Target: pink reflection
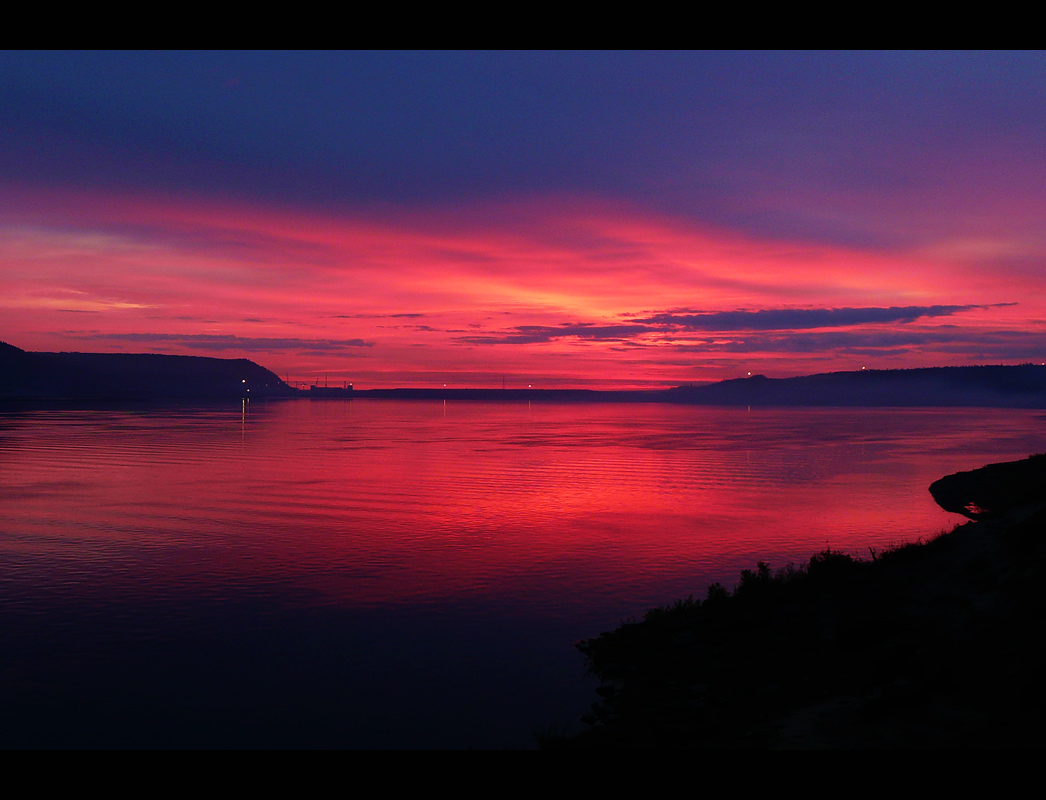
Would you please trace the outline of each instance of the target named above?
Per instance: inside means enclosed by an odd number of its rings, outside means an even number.
[[[738,570],[763,559],[778,567],[828,547],[858,554],[936,533],[960,520],[933,505],[927,485],[945,473],[1024,455],[1046,444],[1034,413],[1021,411],[748,411],[660,406],[432,403],[293,401],[232,410],[32,413],[5,418],[0,473],[6,516],[5,557],[23,565],[18,581],[32,582],[40,596],[81,592],[91,596],[260,594],[293,605],[339,605],[353,608],[481,602],[491,609],[528,608],[544,614],[628,613],[735,578]]]

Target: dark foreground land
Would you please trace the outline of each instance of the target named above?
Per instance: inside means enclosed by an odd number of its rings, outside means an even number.
[[[578,644],[600,684],[586,731],[570,740],[550,736],[542,743],[549,747],[690,748],[843,748],[1046,747],[1046,454],[945,477],[930,487],[937,502],[974,520],[932,540],[858,558],[826,550],[799,568],[745,570],[732,593],[715,584],[704,601],[692,599],[649,611],[644,619]]]

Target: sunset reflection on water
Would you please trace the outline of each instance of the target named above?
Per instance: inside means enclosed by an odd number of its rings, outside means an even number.
[[[312,725],[317,745],[409,746],[526,744],[529,728],[581,701],[580,662],[571,644],[662,602],[703,591],[714,580],[731,585],[739,570],[763,559],[778,567],[828,547],[857,554],[933,534],[960,521],[934,506],[926,487],[943,474],[1046,449],[1042,412],[1003,410],[750,410],[656,405],[353,401],[255,403],[249,407],[59,409],[0,412],[0,483],[3,622],[14,645],[2,656],[9,675],[41,667],[61,693],[72,678],[45,656],[61,650],[96,668],[97,696],[119,693],[101,677],[143,660],[155,669],[170,643],[189,637],[186,693],[222,693],[237,715],[227,682],[209,686],[217,647],[230,673],[247,673],[246,684],[308,675],[287,714],[317,713],[335,699],[358,709],[340,721]],[[534,719],[486,718],[484,707],[518,681],[535,681],[535,693],[517,711]],[[438,686],[450,692],[453,724],[434,711],[408,734],[396,720],[427,703]],[[49,693],[39,688],[3,699],[9,713],[27,713]],[[252,725],[251,743],[284,744],[277,722]],[[174,743],[193,740],[205,708],[175,725]],[[302,652],[330,650],[321,660],[334,674],[319,679]],[[245,732],[228,722],[214,742],[234,745]],[[143,684],[140,693],[170,712]],[[89,713],[77,729],[92,731]]]

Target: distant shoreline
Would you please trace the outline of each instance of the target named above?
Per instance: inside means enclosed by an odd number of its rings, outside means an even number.
[[[836,372],[788,378],[770,378],[758,375],[707,384],[648,390],[444,388],[360,389],[318,386],[306,391],[289,386],[273,372],[249,360],[151,354],[33,353],[0,342],[0,401],[35,402],[90,401],[94,402],[235,400],[260,398],[365,399],[573,402],[662,403],[729,406],[776,407],[983,407],[1046,408],[1046,365],[1025,364]]]

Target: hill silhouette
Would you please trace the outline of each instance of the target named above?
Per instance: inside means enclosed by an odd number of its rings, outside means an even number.
[[[0,400],[135,400],[226,399],[246,397],[284,396],[297,394],[274,373],[249,360],[153,354],[111,354],[64,352],[28,352],[0,341]]]
[[[1046,407],[1046,366],[1025,364],[1015,366],[997,365],[886,370],[866,370],[826,373],[791,378],[775,379],[760,375],[700,386],[677,387],[666,392],[671,402],[729,405],[792,406],[814,405],[837,406],[935,406]]]

